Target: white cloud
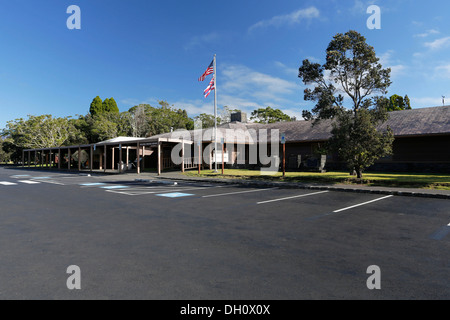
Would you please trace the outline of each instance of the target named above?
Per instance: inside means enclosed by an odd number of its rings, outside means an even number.
[[[442,106],[442,98],[441,96],[438,96],[434,97],[410,97],[411,101],[411,106],[414,108],[420,108],[431,107]],[[447,97],[446,101],[446,103],[448,99]]]
[[[448,78],[450,79],[450,64],[445,64],[447,65],[441,65],[435,68],[435,75],[438,76]]]
[[[237,108],[249,114],[255,109],[270,106],[274,108],[295,108],[298,102],[291,100],[296,99],[301,100],[301,91],[299,83],[293,82],[254,70],[246,66],[240,65],[225,65],[219,70],[217,83],[218,89],[218,105],[219,111],[222,106],[228,106],[231,108]],[[193,117],[201,113],[214,114],[214,104],[211,96],[206,99],[188,100],[177,101],[173,103],[176,106],[187,110],[189,116]],[[298,98],[294,95],[298,92]],[[297,77],[292,76],[293,80]]]
[[[389,66],[390,69],[391,67],[391,78],[395,78],[399,76],[405,74],[403,73],[407,70],[407,66],[400,64],[396,65]]]
[[[391,78],[394,78],[398,76],[403,74],[407,69],[407,66],[397,63],[397,61],[394,62],[393,56],[395,52],[392,50],[388,50],[388,51],[384,53],[379,56],[380,60],[380,64],[385,68],[391,68]]]
[[[438,30],[434,29],[429,29],[431,30],[427,30],[426,32],[414,35],[414,37],[417,37],[424,38],[434,34],[439,34],[440,32]]]
[[[274,63],[276,67],[277,67],[282,70],[285,74],[293,77],[297,77],[299,73],[299,72],[298,68],[295,68],[287,66],[281,62],[277,61],[274,62]]]
[[[260,21],[249,27],[248,31],[251,32],[258,28],[275,27],[279,27],[283,25],[290,25],[297,24],[304,20],[310,20],[315,18],[319,18],[321,12],[315,7],[313,6],[308,8],[295,11],[289,14],[283,15],[275,16],[270,19]]]
[[[292,75],[288,76],[291,81],[254,70],[244,65],[238,65],[222,64],[218,74],[217,88],[218,100],[218,115],[223,106],[227,106],[233,109],[236,108],[248,113],[248,116],[254,109],[270,107],[285,110],[287,114],[298,116],[301,115],[292,110],[300,110],[299,104],[302,102],[302,92],[299,80],[295,83],[296,75]],[[199,99],[182,98],[174,100],[168,100],[169,105],[173,105],[177,108],[185,109],[190,117],[194,117],[202,113],[214,114],[214,102],[213,93],[207,98],[202,98],[203,89],[206,88],[208,80],[198,85],[198,93]],[[140,101],[136,99],[131,98],[120,101],[130,107],[143,103],[148,103],[157,107],[157,99],[152,98],[148,98],[144,101]]]
[[[426,41],[425,46],[433,50],[437,50],[445,47],[450,45],[450,37],[444,37],[431,42],[427,42]]]
[[[248,95],[255,97],[259,97],[262,95],[275,99],[279,99],[282,95],[291,94],[297,89],[297,84],[280,78],[271,76],[251,69],[245,66],[239,65],[229,65],[224,67],[221,74],[224,79],[222,86],[222,89],[233,94]]]

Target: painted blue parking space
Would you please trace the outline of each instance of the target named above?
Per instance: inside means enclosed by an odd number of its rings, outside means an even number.
[[[156,194],[156,196],[163,197],[172,198],[176,198],[185,197],[194,196],[194,194],[190,194],[178,192],[176,192],[174,193]]]

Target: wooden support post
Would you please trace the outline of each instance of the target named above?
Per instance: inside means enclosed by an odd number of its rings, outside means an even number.
[[[182,158],[182,173],[186,172],[185,171],[185,147],[184,138],[182,141],[182,151],[181,149],[182,156],[181,154]]]
[[[126,162],[125,167],[128,168],[129,158],[129,146],[127,146],[126,149]]]
[[[49,165],[50,165],[49,169],[51,170],[53,165],[52,154],[52,149],[50,149],[49,152]]]
[[[145,146],[142,146],[142,154],[141,167],[141,171],[144,171],[145,167],[145,160],[144,162],[145,156],[145,150],[146,150]]]
[[[81,171],[81,149],[79,146],[78,151],[78,171]]]
[[[138,176],[140,173],[140,150],[141,152],[140,148],[140,144],[141,143],[137,142],[137,147],[136,152],[137,156],[136,167]]]
[[[161,143],[158,139],[158,166],[157,164],[158,170],[158,176],[162,175],[161,174],[162,169],[161,166]]]
[[[25,153],[23,149],[22,151],[22,168],[24,168],[25,164]]]
[[[283,147],[283,178],[285,178],[286,172],[286,167],[287,163],[286,158],[286,144],[284,144]]]
[[[90,172],[94,171],[93,170],[93,147],[91,144],[90,149]]]
[[[117,172],[122,173],[122,156],[123,158],[122,153],[122,146],[120,143],[119,148],[119,169],[118,167],[119,171]]]
[[[114,164],[115,160],[114,162],[115,158],[115,149],[116,148],[112,147],[112,170],[115,170],[115,162]]]
[[[31,165],[31,151],[28,151],[28,166],[30,169]]]
[[[104,171],[106,174],[107,166],[107,147],[105,143],[104,148]]]
[[[69,147],[68,152],[68,171],[72,170],[71,169],[71,150]]]
[[[61,153],[61,148],[59,148],[58,153],[58,170],[62,169],[61,168],[61,158],[62,160]]]

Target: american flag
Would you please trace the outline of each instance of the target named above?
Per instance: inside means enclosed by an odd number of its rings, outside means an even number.
[[[215,78],[213,77],[210,82],[208,86],[204,91],[204,96],[205,98],[208,97],[211,92],[211,91],[215,89]]]
[[[213,68],[214,63],[214,59],[209,66],[203,74],[198,80],[199,81],[204,81],[206,77],[207,76],[213,73],[214,71],[214,66]]]

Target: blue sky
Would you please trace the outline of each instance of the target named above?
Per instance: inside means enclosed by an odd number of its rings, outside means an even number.
[[[142,102],[156,105],[158,100],[166,100],[175,107],[186,109],[191,117],[203,113],[213,113],[213,95],[203,99],[203,91],[209,83],[196,81],[217,53],[218,80],[218,106],[228,106],[250,112],[256,108],[270,106],[300,118],[302,110],[311,108],[312,104],[303,100],[304,86],[296,75],[303,59],[324,63],[326,46],[336,33],[344,33],[351,29],[360,32],[375,49],[384,67],[391,67],[393,84],[389,90],[389,94],[409,95],[414,108],[442,105],[442,94],[450,99],[450,2],[433,0],[426,1],[400,0],[392,1],[338,0],[304,1],[278,0],[242,0],[214,1],[192,0],[70,0],[16,0],[0,2],[0,128],[4,127],[7,121],[33,114],[51,114],[55,116],[72,116],[88,113],[90,101],[97,95],[103,98],[114,97],[122,112]],[[369,30],[365,24],[369,16],[365,11],[372,3],[381,7],[381,30]],[[66,27],[67,9],[71,5],[78,5],[81,10],[81,30],[70,30]]]

